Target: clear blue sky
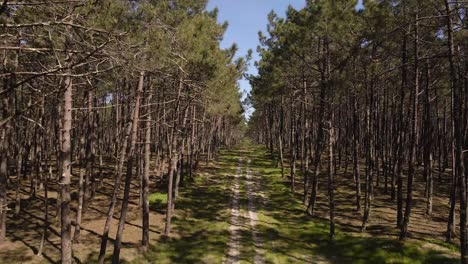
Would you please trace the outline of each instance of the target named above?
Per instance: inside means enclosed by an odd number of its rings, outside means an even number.
[[[226,48],[231,46],[233,43],[237,43],[239,50],[237,56],[245,56],[250,48],[253,50],[253,60],[249,68],[248,73],[253,74],[258,73],[253,62],[259,59],[256,49],[259,43],[258,36],[258,31],[266,31],[266,26],[268,23],[267,15],[272,9],[279,15],[284,17],[288,6],[290,5],[297,9],[305,7],[305,0],[209,0],[208,10],[213,10],[216,6],[219,10],[218,18],[219,22],[228,21],[229,26],[222,43],[222,47]],[[249,92],[251,89],[250,84],[245,80],[240,80],[240,86],[242,92]],[[363,6],[359,4],[358,7]],[[359,0],[360,3],[363,1]]]

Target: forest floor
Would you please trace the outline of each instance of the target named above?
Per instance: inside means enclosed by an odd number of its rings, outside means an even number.
[[[381,212],[382,202],[378,198],[368,228],[369,232],[361,234],[357,225],[360,221],[360,214],[346,209],[352,207],[353,201],[345,187],[337,195],[337,234],[334,243],[328,240],[328,231],[326,185],[322,183],[320,188],[319,205],[316,218],[307,215],[299,193],[300,185],[297,186],[297,194],[291,194],[288,178],[282,178],[279,169],[263,147],[245,143],[235,149],[223,151],[216,161],[200,170],[194,183],[184,189],[177,204],[178,208],[173,230],[174,236],[154,244],[149,252],[136,259],[135,263],[341,263],[458,263],[459,259],[457,246],[442,242],[437,234],[445,225],[434,230],[431,226],[435,220],[426,221],[416,208],[410,228],[412,237],[405,242],[398,242],[397,231],[388,212]],[[429,236],[415,231],[427,228],[424,232],[436,234]],[[338,182],[343,185],[347,183],[343,177]],[[338,213],[344,209],[345,213]]]
[[[126,263],[349,263],[459,263],[457,246],[443,242],[447,202],[446,197],[434,197],[434,216],[429,219],[422,214],[424,203],[420,201],[420,185],[417,185],[415,210],[410,226],[411,238],[403,243],[397,240],[397,230],[394,226],[395,205],[378,187],[369,225],[366,233],[359,232],[361,214],[353,209],[352,176],[339,170],[337,180],[337,234],[334,242],[329,242],[328,235],[326,176],[321,177],[319,191],[317,213],[315,217],[308,216],[301,201],[301,183],[297,183],[295,195],[291,193],[288,178],[282,178],[280,170],[270,158],[265,148],[253,145],[247,141],[234,149],[222,151],[216,160],[207,164],[201,163],[193,182],[187,182],[182,188],[176,204],[176,214],[173,219],[172,233],[170,237],[160,236],[164,226],[164,213],[166,194],[162,191],[151,194],[150,236],[151,246],[147,253],[142,253],[139,249],[141,234],[141,215],[138,203],[138,187],[134,185],[124,236],[122,259]],[[56,263],[59,259],[60,229],[56,222],[51,224],[42,256],[36,256],[44,223],[42,208],[43,193],[39,191],[35,200],[28,199],[25,186],[21,218],[10,217],[8,229],[9,242],[0,248],[0,263]],[[111,165],[105,171],[107,179],[86,212],[83,222],[82,243],[74,245],[74,258],[77,263],[96,263],[100,240],[111,190],[112,169]],[[49,193],[50,204],[55,205],[54,192]],[[116,225],[118,220],[114,219],[111,237],[115,236]],[[113,243],[110,239],[107,252],[110,256]],[[54,218],[55,212],[52,205],[49,218]],[[118,217],[119,205],[114,216]]]
[[[0,263],[60,263],[60,224],[58,220],[56,207],[58,186],[55,181],[50,181],[47,201],[49,210],[48,217],[49,226],[41,256],[38,254],[41,239],[46,221],[45,222],[44,203],[45,199],[43,188],[37,191],[35,198],[31,196],[30,187],[25,178],[22,184],[20,195],[21,199],[21,211],[18,217],[13,216],[15,196],[14,192],[8,193],[10,210],[7,223],[7,240],[0,248]],[[97,188],[95,198],[84,211],[81,228],[81,236],[80,243],[73,242],[73,262],[78,263],[96,263],[99,254],[100,244],[114,183],[114,163],[106,162],[103,167],[103,183]],[[123,238],[121,258],[123,262],[130,262],[141,253],[140,249],[142,233],[142,216],[139,201],[139,188],[135,179],[132,185],[129,206]],[[156,241],[160,238],[164,221],[164,213],[159,208],[155,208],[155,202],[159,201],[158,195],[154,194],[149,197],[153,203],[150,215],[150,240]],[[123,185],[114,211],[114,217],[111,225],[107,247],[106,261],[110,262],[120,211],[123,194]],[[75,223],[78,201],[78,176],[79,172],[77,168],[73,168],[72,184],[73,188],[71,205],[72,211],[72,237]],[[152,189],[157,188],[153,182]],[[13,185],[17,179],[13,179]]]

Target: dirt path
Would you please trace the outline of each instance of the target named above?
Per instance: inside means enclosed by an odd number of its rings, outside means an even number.
[[[253,263],[258,264],[264,263],[263,258],[262,241],[256,227],[258,221],[257,204],[261,200],[258,178],[253,176],[249,166],[251,161],[250,159],[245,160],[240,158],[238,167],[232,183],[231,213],[230,226],[229,228],[230,234],[229,250],[224,262],[228,264],[239,263],[246,258],[242,256],[241,249],[242,245],[241,241],[249,238],[247,237],[242,237],[250,234],[255,248],[255,254],[253,258]],[[241,197],[242,193],[241,194],[242,187],[245,187],[245,197]],[[246,201],[246,204],[241,204],[241,200]]]
[[[141,218],[138,212],[138,192],[134,192],[132,198],[132,211],[126,228],[123,255],[128,263],[159,263],[163,264],[182,263],[312,263],[318,264],[335,263],[445,263],[452,264],[459,263],[458,248],[436,240],[411,240],[401,244],[396,238],[383,234],[378,220],[380,207],[376,206],[373,227],[368,233],[358,233],[342,218],[337,218],[338,227],[335,242],[329,242],[326,190],[322,190],[318,209],[319,215],[313,218],[307,215],[299,193],[291,195],[289,180],[281,177],[281,170],[264,147],[246,143],[238,148],[222,152],[215,161],[200,167],[192,184],[182,187],[171,238],[159,237],[164,225],[162,210],[166,205],[158,200],[151,205],[151,250],[145,254],[140,254],[138,248],[141,231]],[[12,219],[9,237],[15,239],[0,248],[0,263],[56,263],[59,255],[57,226],[51,225],[47,246],[41,258],[34,255],[40,238],[41,214],[35,215],[41,205],[39,200],[23,208],[29,217]],[[92,263],[96,261],[102,222],[103,209],[107,206],[108,197],[100,194],[111,191],[107,182],[92,205],[83,224],[83,243],[74,245],[75,255],[82,263]],[[342,187],[337,194],[339,212],[347,212],[346,207],[352,204],[354,196],[347,196]],[[413,226],[420,225],[429,230],[416,216]],[[348,219],[356,219],[360,215],[350,215]],[[116,226],[111,229],[111,233],[116,231]]]
[[[262,242],[258,233],[257,229],[255,228],[258,221],[257,208],[256,202],[262,201],[261,189],[260,188],[260,183],[258,180],[258,176],[253,177],[252,172],[249,166],[251,162],[250,158],[247,162],[246,175],[246,185],[248,204],[248,217],[250,220],[250,225],[252,233],[252,237],[254,244],[255,248],[255,252],[254,263],[259,264],[263,263],[263,258],[262,256],[264,253],[262,249]]]
[[[232,189],[231,212],[230,226],[229,229],[230,233],[229,252],[226,258],[225,263],[231,264],[232,263],[240,263],[240,241],[242,236],[241,233],[241,229],[242,221],[240,213],[240,202],[239,204],[240,188],[239,178],[242,170],[242,159],[240,159],[238,167],[232,183]]]

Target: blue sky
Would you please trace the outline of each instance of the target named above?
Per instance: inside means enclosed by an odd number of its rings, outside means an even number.
[[[256,75],[257,71],[253,62],[259,59],[256,49],[259,43],[258,36],[258,31],[266,31],[266,26],[268,23],[267,15],[272,9],[281,16],[284,16],[288,6],[290,5],[297,9],[305,7],[305,0],[209,0],[208,9],[212,11],[216,6],[219,10],[218,18],[219,22],[228,21],[229,26],[222,43],[222,47],[226,48],[231,46],[233,43],[237,43],[239,50],[237,56],[245,56],[250,48],[253,50],[253,59],[249,68],[248,73]],[[249,92],[251,89],[250,84],[245,80],[238,81],[242,92]]]

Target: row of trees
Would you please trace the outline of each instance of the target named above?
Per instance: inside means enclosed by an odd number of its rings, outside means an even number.
[[[152,1],[95,0],[35,1],[17,2],[5,0],[0,3],[0,55],[2,63],[0,67],[0,243],[5,242],[9,217],[21,217],[21,195],[26,192],[30,199],[42,199],[45,223],[42,238],[38,245],[40,256],[50,223],[61,226],[61,263],[72,263],[72,242],[79,243],[82,218],[103,183],[103,165],[114,164],[113,181],[98,261],[103,264],[109,237],[109,232],[119,199],[122,199],[112,259],[113,263],[118,263],[131,191],[136,181],[141,196],[142,224],[142,245],[145,249],[149,244],[149,186],[162,177],[167,189],[168,200],[166,214],[165,234],[170,234],[171,220],[180,184],[193,176],[193,172],[201,159],[211,159],[221,146],[234,144],[241,135],[243,120],[237,83],[245,68],[245,59],[233,60],[237,48],[221,49],[219,44],[228,25],[216,23],[217,11],[205,12],[207,0],[174,0]],[[57,204],[49,204],[48,194],[58,192]],[[72,191],[79,194],[76,200],[71,198]]]
[[[413,197],[415,179],[425,183],[426,212],[428,217],[432,215],[434,183],[442,184],[441,179],[449,175],[450,212],[447,216],[447,241],[451,241],[454,233],[454,218],[457,201],[460,207],[460,234],[462,262],[468,264],[467,227],[468,123],[467,3],[444,0],[429,1],[415,0],[392,1],[388,0],[364,1],[364,9],[356,11],[357,1],[308,1],[303,10],[288,9],[287,18],[280,18],[274,12],[269,15],[268,35],[260,34],[262,60],[258,63],[259,75],[250,77],[253,88],[250,100],[255,110],[249,124],[251,136],[268,147],[272,156],[276,156],[285,176],[287,155],[291,185],[293,192],[296,184],[296,165],[303,176],[304,200],[309,214],[314,215],[322,163],[327,164],[330,235],[332,240],[335,233],[335,178],[338,167],[351,165],[354,180],[356,210],[362,211],[362,231],[368,226],[376,186],[383,189],[397,205],[396,223],[402,240],[406,238],[414,204]]]

